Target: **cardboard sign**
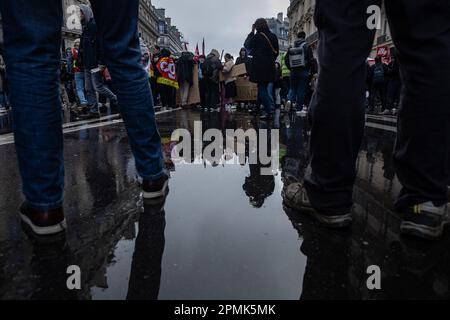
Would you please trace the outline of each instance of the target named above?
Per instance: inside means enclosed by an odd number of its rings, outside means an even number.
[[[236,81],[237,92],[237,96],[234,101],[240,101],[244,102],[251,101],[257,101],[258,93],[258,91],[257,84],[250,82],[248,77],[239,77]]]
[[[200,104],[201,101],[200,96],[199,83],[198,70],[198,66],[196,63],[193,68],[193,85],[190,87],[188,101],[188,106]],[[181,91],[177,90],[177,98],[176,103],[177,105],[181,105],[181,97],[180,92]]]
[[[231,73],[225,74],[221,72],[220,75],[220,81],[225,81],[229,79],[230,78],[234,78],[248,74],[247,73],[247,72],[245,64],[241,64],[237,65],[234,65],[230,72]]]

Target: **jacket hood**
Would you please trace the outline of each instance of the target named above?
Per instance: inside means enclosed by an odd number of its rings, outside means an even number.
[[[248,55],[247,51],[245,47],[241,48],[241,49],[239,53],[239,58],[242,58],[241,54],[243,50],[245,53],[244,58],[247,58],[248,56]]]
[[[85,22],[88,23],[94,18],[93,12],[90,6],[84,4],[80,4],[79,7],[80,7],[80,11],[83,12],[83,13],[85,17]]]
[[[307,41],[304,39],[299,39],[294,42],[294,47],[298,48],[299,47],[305,42]]]
[[[212,57],[213,56],[217,58],[218,59],[220,59],[220,53],[217,51],[219,50],[213,49],[209,55],[208,56],[208,57]]]

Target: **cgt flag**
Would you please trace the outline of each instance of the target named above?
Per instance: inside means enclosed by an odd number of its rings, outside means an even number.
[[[170,57],[162,57],[157,64],[157,68],[160,75],[159,76],[157,80],[157,83],[173,87],[177,89],[179,89],[179,84],[178,84],[176,72],[174,60]]]

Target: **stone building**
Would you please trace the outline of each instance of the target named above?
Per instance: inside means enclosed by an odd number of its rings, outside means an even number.
[[[138,28],[142,38],[147,45],[152,46],[156,44],[159,36],[158,27],[158,23],[159,21],[157,13],[157,9],[153,6],[151,0],[140,0],[139,15],[139,24]]]
[[[290,22],[289,35],[288,39],[290,44],[294,42],[297,34],[301,31],[305,32],[307,36],[307,40],[311,45],[315,54],[317,53],[318,32],[314,22],[314,13],[316,2],[316,0],[290,0],[290,6],[288,10],[288,17]],[[377,30],[373,45],[373,49],[370,55],[372,57],[379,55],[383,56],[385,62],[388,62],[392,53],[394,46],[391,36],[385,9],[383,4],[381,11],[381,22],[380,29]]]
[[[290,22],[288,41],[291,46],[296,39],[297,35],[300,31],[304,31],[306,34],[306,38],[307,42],[311,45],[314,53],[316,54],[317,49],[318,33],[313,19],[314,15],[315,6],[316,0],[290,0],[290,5],[288,9],[288,18]]]
[[[289,20],[286,16],[284,19],[283,13],[278,13],[277,17],[270,18],[266,19],[270,30],[278,37],[279,41],[280,53],[285,53],[289,47],[288,35],[289,27]]]
[[[172,25],[172,19],[165,16],[165,9],[159,7],[156,11],[158,18],[158,27],[159,37],[157,43],[160,47],[168,49],[173,53],[177,53],[181,52],[185,50],[183,43],[183,37],[181,33],[176,26]]]

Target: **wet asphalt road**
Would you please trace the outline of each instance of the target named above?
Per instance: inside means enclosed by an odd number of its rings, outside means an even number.
[[[321,228],[308,218],[284,207],[281,194],[284,185],[302,176],[307,160],[308,126],[303,118],[285,115],[268,125],[280,129],[280,169],[275,176],[261,176],[259,165],[199,165],[177,164],[171,169],[170,191],[165,203],[143,203],[126,133],[119,117],[106,117],[100,122],[68,124],[65,128],[66,193],[65,208],[69,226],[66,235],[50,239],[36,238],[23,231],[16,211],[22,200],[12,137],[6,134],[0,137],[0,299],[319,299],[449,299],[450,262],[449,257],[449,237],[435,244],[399,237],[399,216],[392,211],[393,200],[400,190],[391,159],[395,133],[395,118],[369,116],[364,144],[358,162],[358,181],[355,191],[354,225],[350,230],[336,231]],[[268,124],[260,122],[243,112],[202,114],[198,111],[179,111],[158,114],[162,143],[167,147],[173,130],[184,127],[193,133],[194,121],[202,121],[204,128],[231,129],[266,128]],[[82,270],[82,290],[69,292],[66,287],[66,268],[77,264]],[[377,264],[382,270],[382,291],[368,291],[366,268]]]

